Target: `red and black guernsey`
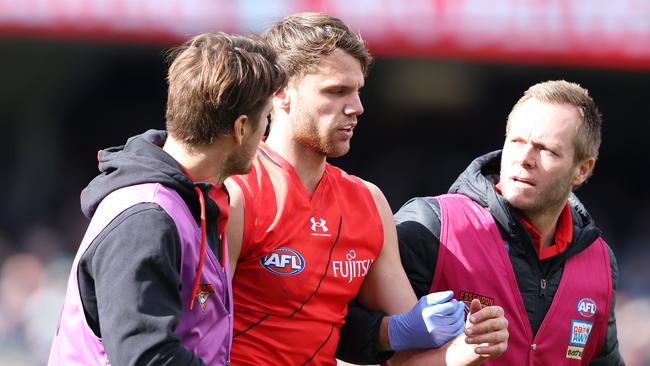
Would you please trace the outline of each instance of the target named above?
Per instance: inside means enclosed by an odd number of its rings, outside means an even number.
[[[335,365],[335,352],[348,303],[357,293],[371,265],[380,253],[383,243],[383,228],[378,210],[370,192],[360,179],[328,164],[313,195],[309,194],[291,165],[266,145],[262,143],[249,175],[234,177],[244,193],[245,203],[243,244],[233,281],[235,313],[233,350],[231,356],[234,365]]]

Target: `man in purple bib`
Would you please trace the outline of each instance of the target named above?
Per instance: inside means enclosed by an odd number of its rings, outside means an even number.
[[[168,75],[169,87],[165,131],[151,130],[129,139],[125,145],[100,151],[98,156],[100,173],[81,193],[82,210],[91,221],[73,263],[64,304],[50,354],[49,365],[228,365],[232,336],[232,295],[226,243],[223,235],[228,212],[228,196],[220,186],[229,175],[247,173],[265,128],[271,107],[270,96],[286,83],[286,74],[276,63],[276,53],[263,40],[221,33],[197,35],[175,51]]]
[[[618,271],[615,257],[585,208],[572,193],[590,177],[596,162],[601,139],[601,116],[588,91],[574,83],[563,81],[548,81],[531,86],[515,105],[508,118],[503,149],[475,159],[445,195],[411,199],[395,215],[402,262],[417,296],[442,289],[451,289],[460,300],[468,303],[477,298],[484,305],[503,306],[510,334],[507,351],[497,360],[488,360],[485,364],[524,365],[625,365],[619,353],[614,308]],[[365,342],[384,315],[351,306],[339,347],[339,355],[357,361],[377,361],[378,357],[357,344]],[[398,354],[390,361],[394,364],[405,364],[426,359],[427,353]]]

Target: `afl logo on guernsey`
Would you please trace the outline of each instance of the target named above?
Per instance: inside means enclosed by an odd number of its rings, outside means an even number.
[[[305,261],[301,254],[292,249],[286,248],[277,248],[266,256],[260,259],[260,264],[268,271],[274,274],[286,276],[296,275],[304,270],[305,266]]]
[[[577,310],[579,314],[587,318],[593,317],[596,313],[597,308],[596,305],[595,301],[589,298],[583,298],[578,301],[577,306]]]

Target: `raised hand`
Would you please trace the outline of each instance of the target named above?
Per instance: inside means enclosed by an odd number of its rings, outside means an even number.
[[[477,345],[474,350],[476,354],[480,355],[485,358],[496,358],[503,354],[507,349],[509,333],[508,332],[508,322],[504,315],[503,309],[499,306],[489,306],[482,309],[479,300],[475,299],[471,302],[469,315],[467,319],[465,333],[466,336],[465,343]]]

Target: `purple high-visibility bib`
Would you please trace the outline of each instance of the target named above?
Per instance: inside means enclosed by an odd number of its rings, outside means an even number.
[[[85,365],[110,365],[100,338],[96,337],[86,321],[79,291],[77,276],[79,260],[98,234],[117,216],[126,209],[138,203],[155,203],[162,207],[176,224],[181,244],[181,269],[183,311],[175,332],[180,338],[183,345],[209,365],[219,365],[228,364],[232,340],[232,291],[228,265],[227,250],[223,268],[211,249],[206,250],[199,290],[193,310],[189,311],[189,298],[198,265],[201,239],[201,230],[185,203],[175,191],[159,184],[151,183],[122,188],[111,193],[100,204],[92,219],[75,258],[69,278],[66,297],[53,343],[48,364],[52,366]]]

